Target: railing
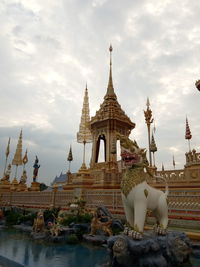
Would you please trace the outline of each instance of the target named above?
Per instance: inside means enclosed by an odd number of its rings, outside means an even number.
[[[164,171],[157,171],[157,174],[155,175],[165,178],[168,183],[174,183],[181,182],[185,182],[186,178],[184,175],[184,170],[168,170]]]
[[[0,193],[0,206],[15,206],[27,208],[36,208],[45,209],[50,207],[54,207],[67,208],[69,203],[74,201],[74,197],[73,193],[68,192],[64,191],[58,191],[56,192],[4,192]],[[193,218],[198,218],[200,221],[200,189],[190,190],[189,189],[187,193],[183,190],[175,190],[171,191],[168,197],[169,203],[169,216],[173,217],[175,215],[181,218],[180,214]],[[105,206],[114,214],[124,214],[120,190],[118,189],[101,190],[101,189],[95,190],[88,190],[81,195],[86,202],[88,208],[93,209],[101,205]]]

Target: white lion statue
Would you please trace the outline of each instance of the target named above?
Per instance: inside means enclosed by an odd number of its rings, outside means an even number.
[[[146,217],[146,213],[150,210],[156,216],[157,222],[155,229],[156,232],[161,235],[165,235],[168,223],[168,207],[167,203],[168,187],[166,183],[166,192],[161,191],[154,188],[147,184],[146,179],[147,175],[153,176],[152,170],[149,166],[146,156],[146,150],[138,147],[136,141],[131,141],[127,136],[118,135],[118,138],[120,141],[122,162],[126,168],[122,178],[121,184],[122,200],[125,212],[127,222],[131,228],[127,227],[125,229],[125,233],[135,239],[141,239],[144,228],[144,225]]]

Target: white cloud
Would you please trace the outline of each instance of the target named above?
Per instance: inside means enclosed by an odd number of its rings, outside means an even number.
[[[131,136],[136,139],[142,147],[147,147],[147,132],[143,112],[146,107],[146,99],[149,95],[157,130],[155,136],[158,148],[156,155],[156,161],[161,168],[162,161],[167,168],[172,167],[172,154],[175,154],[177,165],[181,168],[184,164],[184,154],[187,149],[187,144],[184,139],[185,123],[185,116],[188,115],[193,136],[191,145],[199,149],[199,142],[198,138],[200,117],[198,110],[200,93],[195,89],[194,82],[200,78],[199,57],[200,32],[199,27],[199,12],[200,4],[197,0],[159,1],[123,1],[116,0],[114,6],[112,1],[101,0],[87,1],[67,1],[11,0],[0,2],[0,21],[1,25],[0,46],[0,112],[0,121],[1,127],[0,142],[5,148],[8,136],[14,138],[16,144],[19,131],[23,127],[25,145],[28,147],[30,159],[30,180],[32,175],[31,167],[36,153],[40,159],[41,163],[40,175],[48,184],[59,172],[67,170],[66,156],[68,152],[69,144],[73,144],[74,160],[71,167],[75,171],[81,166],[80,144],[76,144],[76,134],[79,125],[84,91],[86,82],[88,84],[91,114],[93,117],[102,102],[107,88],[109,64],[109,58],[108,47],[111,42],[113,46],[113,72],[114,86],[119,102],[126,113],[136,124]],[[87,147],[87,163],[89,163],[91,145]],[[1,150],[1,159],[5,156]],[[16,149],[13,142],[12,150]],[[0,162],[1,169],[4,162]]]

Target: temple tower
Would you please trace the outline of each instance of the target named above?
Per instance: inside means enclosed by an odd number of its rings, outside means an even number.
[[[117,97],[114,91],[112,76],[112,45],[109,49],[110,53],[110,65],[108,85],[106,94],[105,94],[103,103],[100,105],[100,109],[96,112],[95,116],[91,118],[90,124],[93,142],[92,150],[92,154],[90,164],[90,169],[104,169],[107,171],[118,171],[117,162],[117,156],[116,152],[117,148],[117,133],[119,133],[128,136],[135,125],[125,113],[118,102]],[[101,140],[103,140],[104,148],[104,163],[98,163],[100,144]]]

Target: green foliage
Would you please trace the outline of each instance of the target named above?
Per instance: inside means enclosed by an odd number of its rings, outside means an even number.
[[[15,225],[23,223],[29,222],[30,225],[32,225],[34,221],[34,218],[36,218],[36,215],[37,214],[28,212],[23,209],[15,209],[10,208],[12,209],[5,211],[5,213],[6,225],[11,226],[11,225]]]
[[[58,214],[60,210],[60,208],[51,208],[53,209],[48,209],[44,211],[44,218],[45,222],[48,221],[54,221],[56,217],[57,219],[58,215]]]
[[[65,218],[63,220],[62,225],[67,226],[71,224],[72,223],[87,223],[91,222],[92,216],[92,215],[87,213],[83,215],[69,215]]]
[[[112,229],[113,235],[118,235],[122,233],[122,230],[117,227],[113,227]]]
[[[42,183],[40,183],[40,191],[43,191],[49,187],[45,184],[43,183]]]
[[[36,217],[36,213],[27,213],[29,214],[21,215],[19,218],[19,223],[25,223],[29,222],[30,225],[33,225],[34,221],[34,220]]]
[[[20,219],[21,221],[22,214],[18,212],[13,210],[8,210],[10,211],[7,211],[5,215],[7,216],[5,216],[6,218],[6,225],[8,226],[20,224]]]
[[[72,235],[69,235],[66,242],[69,244],[77,244],[79,241],[78,237],[74,234],[70,234]]]

